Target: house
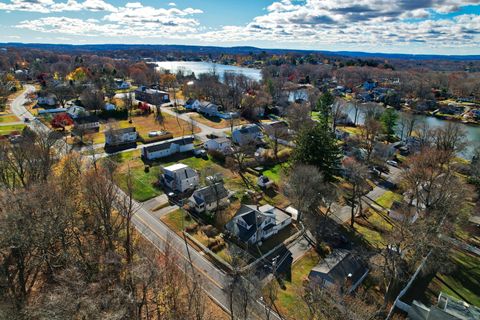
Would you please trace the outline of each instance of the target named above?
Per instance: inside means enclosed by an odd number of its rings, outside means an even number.
[[[266,176],[262,175],[260,176],[259,176],[257,180],[257,184],[261,189],[265,190],[270,188],[273,187],[274,184],[275,183]]]
[[[217,151],[225,154],[226,153],[230,152],[230,151],[232,147],[231,140],[225,137],[219,137],[221,138],[211,139],[209,140],[204,143],[204,148],[209,151]]]
[[[262,124],[264,130],[269,137],[273,139],[274,138],[280,138],[280,137],[284,138],[288,136],[290,132],[288,125],[285,121],[273,121],[275,122],[271,122]]]
[[[262,133],[259,126],[258,126],[254,124],[249,124],[251,125],[245,125],[238,129],[235,129],[232,134],[232,141],[240,146],[249,144],[250,143],[254,143],[259,141],[262,137]]]
[[[350,293],[354,291],[365,278],[369,271],[365,264],[357,257],[347,250],[341,249],[336,249],[312,269],[309,274],[309,280],[313,283],[328,287],[337,286],[344,292]]]
[[[401,222],[404,221],[408,221],[409,223],[413,223],[418,219],[419,215],[417,209],[412,206],[409,207],[407,203],[405,203],[398,201],[394,201],[388,213],[388,214],[391,218]]]
[[[168,92],[163,91],[155,89],[151,89],[144,86],[142,86],[135,90],[135,99],[144,102],[155,105],[158,104],[166,103],[170,102],[170,100]]]
[[[91,115],[93,116],[84,116],[78,117],[74,119],[74,130],[79,131],[96,131],[98,132],[100,128],[100,123],[98,117]]]
[[[136,144],[137,138],[138,138],[138,134],[135,127],[130,127],[126,128],[105,131],[105,146],[116,146]]]
[[[88,113],[84,107],[83,107],[75,105],[68,107],[66,113],[73,119],[75,119],[83,116],[87,116],[88,114]]]
[[[130,83],[124,80],[120,79],[115,79],[115,85],[118,90],[123,90],[130,89],[131,85]]]
[[[38,111],[38,115],[54,114],[63,113],[67,111],[67,109],[65,108],[57,108],[53,109],[48,109],[40,110]]]
[[[280,209],[267,204],[263,206],[259,207],[252,205],[242,205],[233,218],[227,223],[225,227],[230,233],[243,242],[250,244],[257,244],[261,245],[262,241],[276,234],[283,229],[291,224],[292,218],[288,213]]]
[[[203,114],[211,117],[218,116],[220,113],[219,109],[221,108],[218,105],[211,103],[207,101],[201,101],[197,100],[189,99],[184,107],[188,110],[192,110]]]
[[[105,103],[104,110],[107,111],[114,111],[116,110],[116,106],[114,104],[108,103],[106,105]]]
[[[192,151],[194,150],[194,144],[193,146],[194,139],[193,135],[188,137],[182,137],[168,140],[164,141],[151,145],[147,146],[142,149],[142,158],[148,160],[152,160],[161,158],[169,156],[178,153],[182,153]]]
[[[195,190],[193,194],[189,199],[190,204],[193,209],[198,213],[202,213],[206,211],[212,211],[216,209],[221,206],[228,204],[229,191],[225,188],[223,182],[217,182],[208,186]]]
[[[162,183],[168,188],[174,191],[180,192],[182,193],[186,191],[195,189],[199,183],[199,177],[196,171],[184,164],[179,163],[163,168],[163,173],[161,177]]]
[[[41,106],[52,107],[53,107],[57,104],[57,100],[54,94],[49,94],[45,96],[38,96],[37,99],[37,104]]]
[[[366,81],[362,84],[364,90],[369,91],[377,87],[378,83],[377,82],[370,79]]]
[[[408,311],[408,319],[415,320],[476,320],[480,319],[480,308],[469,304],[461,300],[456,299],[442,292],[438,295],[437,305],[429,307],[426,306],[420,302],[414,300]]]

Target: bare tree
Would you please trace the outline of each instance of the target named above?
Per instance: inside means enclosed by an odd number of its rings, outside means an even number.
[[[354,228],[354,224],[356,215],[362,215],[363,213],[362,204],[363,200],[362,199],[365,194],[369,191],[369,186],[367,182],[368,175],[368,171],[367,167],[359,163],[353,159],[350,158],[344,161],[344,166],[346,174],[346,179],[351,185],[350,189],[348,192],[348,200],[351,207],[351,228]],[[358,206],[357,212],[355,212],[355,208]]]

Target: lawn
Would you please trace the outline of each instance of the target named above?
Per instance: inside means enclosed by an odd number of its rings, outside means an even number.
[[[376,200],[377,204],[378,204],[386,209],[390,209],[394,201],[401,201],[403,198],[401,194],[395,193],[391,191],[386,191],[385,193]]]
[[[20,121],[19,118],[12,114],[5,114],[0,116],[0,123],[5,123],[16,122]]]
[[[22,132],[22,130],[27,126],[23,124],[16,124],[14,125],[8,125],[0,126],[0,135],[8,135],[14,132]]]
[[[146,116],[137,116],[133,117],[131,125],[127,120],[123,120],[118,122],[118,126],[121,128],[129,127],[133,126],[136,127],[137,131],[141,136],[148,137],[148,133],[151,131],[165,130],[171,132],[174,137],[178,137],[184,135],[190,135],[192,130],[191,129],[191,124],[179,118],[177,118],[164,112],[163,115],[163,125],[156,122],[153,114]],[[199,128],[195,126],[194,131],[196,133],[200,132]]]
[[[348,133],[352,135],[361,135],[361,128],[359,127],[354,127],[340,126],[337,128]]]
[[[284,166],[282,164],[278,164],[272,167],[267,170],[263,171],[263,175],[264,175],[274,182],[278,185],[280,182],[283,169]]]
[[[126,191],[127,187],[127,174],[129,169],[132,176],[133,194],[134,199],[141,202],[145,201],[162,194],[163,192],[160,188],[153,186],[158,180],[160,173],[160,166],[150,167],[150,171],[146,174],[145,170],[145,166],[143,162],[140,158],[140,150],[133,150],[128,152],[120,153],[101,160],[104,161],[113,161],[118,165],[116,178],[119,187]]]
[[[436,292],[442,291],[450,295],[459,299],[466,300],[470,303],[480,307],[480,258],[472,254],[457,250],[452,252],[450,257],[455,266],[454,270],[448,274],[437,274],[438,279],[434,277],[433,285],[438,291]]]
[[[195,222],[194,220],[190,218],[186,219],[186,213],[182,210],[184,209],[178,209],[176,210],[171,212],[162,217],[161,220],[173,230],[177,232],[182,232],[184,228],[194,224]]]
[[[317,265],[320,260],[320,258],[315,251],[311,250],[297,262],[293,264],[291,272],[291,279],[284,280],[285,289],[279,289],[277,304],[282,313],[287,315],[293,319],[308,319],[308,312],[307,307],[301,297],[301,292],[302,294],[304,280],[307,279],[311,269]]]
[[[129,168],[132,176],[133,198],[138,201],[142,202],[148,200],[157,196],[163,193],[161,189],[153,185],[158,181],[160,173],[160,167],[152,167],[148,173],[145,173],[143,163],[140,164],[136,163],[129,163],[120,167],[117,176],[119,187],[126,191],[127,187],[127,173]]]
[[[209,117],[196,113],[190,113],[189,116],[196,121],[203,124],[213,128],[221,129],[226,128],[230,128],[231,125],[230,120],[226,120],[218,117]],[[234,122],[234,126],[242,125],[250,123],[247,120],[243,119],[235,119]]]

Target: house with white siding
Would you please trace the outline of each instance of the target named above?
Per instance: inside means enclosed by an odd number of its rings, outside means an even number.
[[[161,177],[161,182],[168,188],[174,191],[183,192],[194,189],[198,186],[199,182],[199,177],[197,172],[191,168],[184,164],[180,163],[163,168],[163,173]]]
[[[245,125],[238,129],[235,129],[232,134],[232,141],[237,144],[241,146],[260,141],[263,135],[259,126],[255,124],[251,124],[249,125]]]
[[[267,204],[259,207],[252,205],[242,205],[233,218],[227,223],[225,227],[230,233],[243,242],[250,244],[257,244],[261,245],[262,241],[276,234],[283,229],[291,224],[293,218],[285,211]]]
[[[225,137],[219,137],[221,138],[211,139],[209,140],[204,143],[204,148],[209,151],[217,151],[225,154],[231,151],[232,145],[231,140]]]
[[[124,128],[105,131],[105,146],[116,146],[136,143],[138,138],[138,134],[135,127],[127,127],[129,128]]]
[[[167,140],[153,145],[147,146],[142,149],[142,158],[146,160],[153,160],[162,158],[170,156],[174,154],[179,153],[189,152],[194,150],[194,139],[193,135],[188,137],[183,137]]]

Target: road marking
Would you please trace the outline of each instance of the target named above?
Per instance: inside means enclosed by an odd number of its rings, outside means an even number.
[[[167,239],[162,235],[152,228],[150,228],[148,223],[147,222],[142,216],[137,213],[133,216],[136,217],[144,224],[146,228],[152,232],[160,238],[166,243],[167,243]],[[223,287],[219,282],[214,279],[207,273],[202,269],[201,269],[195,265],[192,260],[192,265],[207,278],[218,287],[218,288],[223,289]],[[180,256],[188,262],[189,262],[189,259],[183,253],[179,251],[179,249],[172,247],[176,252],[180,254]],[[157,220],[156,219],[156,218],[152,216],[147,212],[145,214],[149,215],[151,219]],[[198,253],[195,249],[191,248],[188,250],[192,250]],[[168,231],[169,230],[168,226],[164,225],[162,226],[166,227]],[[158,224],[163,223],[160,221],[156,221]],[[215,268],[217,267],[212,266],[214,269],[219,270]],[[210,262],[206,261],[204,261],[208,264]],[[175,234],[174,236],[179,236]]]

